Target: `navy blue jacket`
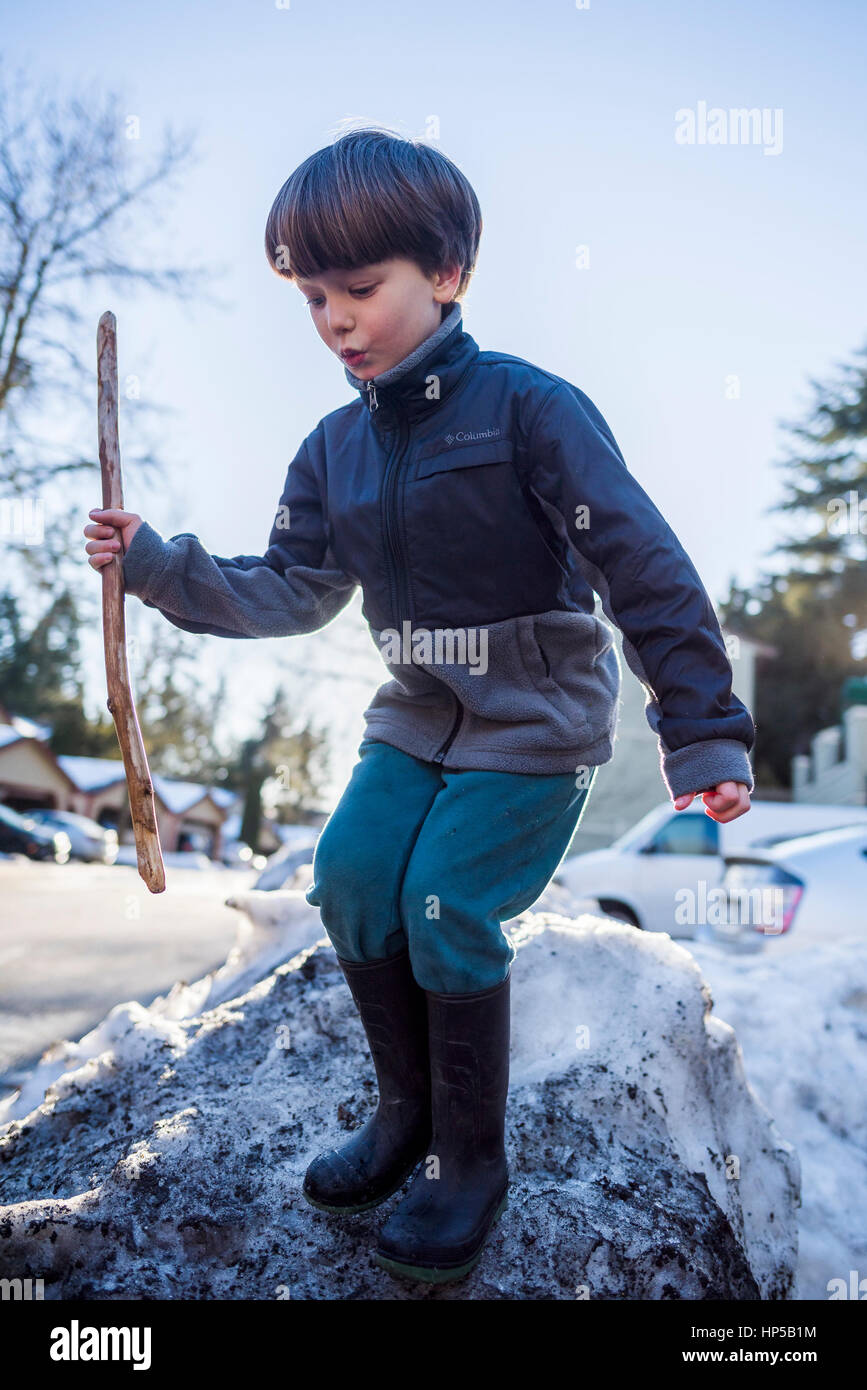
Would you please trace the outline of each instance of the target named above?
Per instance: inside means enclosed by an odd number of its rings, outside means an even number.
[[[662,777],[672,797],[735,779],[754,789],[749,758],[755,732],[751,715],[731,690],[732,672],[717,618],[695,567],[655,505],[629,472],[605,419],[582,391],[563,378],[511,354],[482,350],[462,326],[461,305],[451,304],[438,329],[405,359],[368,383],[345,371],[359,398],[323,417],[302,443],[288,471],[264,556],[210,556],[191,532],[164,539],[143,522],[122,562],[126,588],[184,630],[235,638],[299,634],[326,626],[362,588],[362,611],[391,676],[364,711],[369,735],[449,768],[479,768],[528,773],[564,773],[604,763],[612,757],[621,673],[610,627],[594,612],[596,592],[606,617],[622,630],[625,660],[645,686],[647,721],[657,736]]]

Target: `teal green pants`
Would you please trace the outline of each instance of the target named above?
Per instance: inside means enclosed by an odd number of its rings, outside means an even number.
[[[348,786],[320,834],[313,860],[314,882],[305,898],[317,907],[336,954],[353,962],[381,959],[408,948],[414,977],[423,989],[445,993],[469,993],[504,981],[516,952],[500,924],[530,907],[542,893],[563,857],[581,816],[598,769],[587,770],[582,788],[574,774],[527,775],[493,771],[453,770],[419,759],[381,741],[364,738]]]

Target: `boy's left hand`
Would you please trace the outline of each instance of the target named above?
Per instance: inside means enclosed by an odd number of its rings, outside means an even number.
[[[751,810],[750,795],[746,784],[732,781],[719,783],[714,789],[680,795],[673,802],[675,809],[682,810],[691,804],[696,795],[701,795],[708,814],[716,821],[726,823]]]

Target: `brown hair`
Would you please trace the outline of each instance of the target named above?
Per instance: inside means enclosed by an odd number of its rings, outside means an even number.
[[[471,184],[453,162],[426,142],[407,138],[387,128],[367,126],[344,133],[301,163],[280,189],[268,215],[265,234],[265,252],[273,270],[282,277],[310,279],[329,269],[349,269],[397,257],[413,260],[426,275],[456,263],[463,269],[455,299],[464,295],[476,262],[482,226],[481,209]]]

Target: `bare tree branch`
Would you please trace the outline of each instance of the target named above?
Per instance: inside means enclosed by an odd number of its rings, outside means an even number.
[[[193,159],[193,136],[165,129],[156,155],[146,157],[118,95],[97,89],[60,99],[52,93],[33,92],[24,73],[9,81],[0,63],[0,445],[0,486],[17,491],[98,466],[95,458],[83,458],[77,450],[59,451],[57,441],[40,440],[26,430],[25,414],[40,412],[53,420],[68,420],[75,409],[92,407],[92,335],[81,308],[82,292],[98,281],[129,294],[142,290],[170,295],[175,301],[221,302],[201,287],[213,284],[220,267],[161,265],[148,244],[153,230],[165,223],[165,195]],[[153,403],[137,402],[136,411],[153,411]]]

